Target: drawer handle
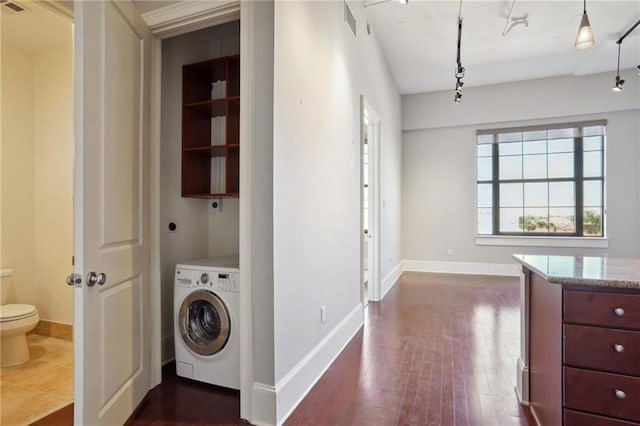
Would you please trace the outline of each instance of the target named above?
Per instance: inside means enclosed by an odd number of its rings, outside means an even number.
[[[624,399],[626,396],[625,392],[621,390],[617,389],[616,388],[615,393],[616,397],[620,399]]]
[[[620,353],[624,352],[624,346],[620,344],[614,344],[613,346],[616,352]]]
[[[625,312],[623,308],[617,307],[619,308],[615,308],[614,311],[615,315],[620,316],[620,317],[624,315]]]

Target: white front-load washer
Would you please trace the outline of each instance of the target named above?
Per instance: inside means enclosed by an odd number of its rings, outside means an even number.
[[[237,256],[220,256],[212,258],[181,263],[176,265],[174,291],[174,326],[176,365],[177,375],[183,377],[234,389],[240,389],[240,347],[238,317],[239,313],[239,265]]]

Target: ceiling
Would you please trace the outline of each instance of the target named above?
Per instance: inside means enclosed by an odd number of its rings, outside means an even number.
[[[68,19],[44,8],[34,1],[25,1],[17,0],[16,2],[26,10],[18,13],[8,13],[3,5],[0,9],[0,19],[1,39],[15,46],[28,51],[34,51],[48,48],[72,42],[72,25]]]
[[[464,81],[465,87],[539,78],[561,75],[582,75],[617,70],[617,39],[640,18],[640,0],[616,1],[587,1],[587,10],[596,42],[595,47],[582,51],[573,48],[583,9],[583,0],[563,1],[516,1],[512,17],[528,16],[529,26],[517,25],[503,36],[511,0],[479,1],[465,0],[462,4],[463,23],[461,60],[466,70]],[[377,0],[364,0],[367,18],[380,44],[401,93],[408,94],[453,89],[455,85],[454,70],[456,63],[458,0],[441,1],[411,0],[407,6],[400,5],[396,0],[391,0],[381,3]],[[640,64],[640,26],[622,42],[621,68],[632,68]]]
[[[617,62],[617,46],[615,40],[640,18],[640,0],[591,0],[586,3],[596,42],[593,48],[581,52],[573,47],[582,12],[582,0],[557,1],[516,0],[512,17],[527,16],[530,26],[516,25],[503,37],[509,8],[514,0],[464,0],[462,4],[463,27],[461,60],[466,70],[464,81],[465,87],[539,78],[561,75],[582,75],[603,72],[615,72]],[[407,6],[402,6],[395,0],[364,0],[366,16],[382,49],[400,92],[406,94],[454,89],[455,81],[453,75],[456,59],[458,0],[411,0]],[[72,28],[65,19],[38,6],[37,2],[17,0],[30,11],[12,15],[1,13],[2,38],[29,51],[69,42]],[[640,26],[622,42],[621,68],[632,68],[640,64]],[[143,13],[179,1],[135,0],[135,6]]]

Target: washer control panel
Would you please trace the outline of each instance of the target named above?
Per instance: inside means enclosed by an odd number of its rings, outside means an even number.
[[[175,274],[175,286],[194,287],[205,287],[218,291],[239,292],[239,274],[235,272],[209,271],[202,271],[177,268]]]

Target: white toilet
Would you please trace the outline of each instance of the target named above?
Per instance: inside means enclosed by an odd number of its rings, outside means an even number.
[[[26,337],[26,333],[34,329],[39,321],[39,316],[35,306],[24,304],[6,304],[8,293],[8,278],[13,274],[10,269],[0,269],[1,284],[2,288],[1,293],[2,298],[0,308],[0,367],[7,367],[19,365],[29,361],[30,356]]]

